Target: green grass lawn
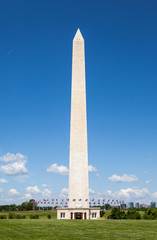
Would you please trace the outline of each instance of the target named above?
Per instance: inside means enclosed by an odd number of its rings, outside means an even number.
[[[36,212],[33,214],[39,214],[41,218],[37,219],[29,219],[30,212],[23,212],[24,215],[27,215],[27,219],[0,219],[0,240],[13,240],[11,239],[20,240],[47,240],[51,239],[55,240],[64,239],[72,240],[79,239],[79,240],[83,239],[96,240],[100,239],[113,240],[133,239],[140,240],[157,240],[157,221],[151,220],[56,220],[56,211],[42,211],[40,212]],[[52,213],[52,219],[47,219],[47,214]]]

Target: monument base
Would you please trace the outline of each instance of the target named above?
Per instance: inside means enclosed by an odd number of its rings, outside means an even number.
[[[100,218],[100,208],[98,207],[82,208],[72,208],[58,207],[57,210],[57,219],[84,219],[82,220],[88,219],[95,220],[99,218]]]

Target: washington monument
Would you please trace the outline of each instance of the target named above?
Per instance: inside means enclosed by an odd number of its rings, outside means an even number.
[[[79,29],[78,29],[75,36],[73,40],[72,65],[72,74],[71,97],[71,111],[70,134],[69,173],[69,197],[68,208],[58,208],[57,215],[58,219],[95,219],[99,217],[100,213],[99,208],[89,208],[89,195],[88,172],[88,157],[87,134],[87,125],[86,102],[86,91],[85,68],[85,57],[84,40],[81,33]]]

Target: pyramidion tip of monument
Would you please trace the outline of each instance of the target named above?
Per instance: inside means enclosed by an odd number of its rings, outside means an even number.
[[[84,41],[84,40],[81,33],[79,27],[78,29],[73,40],[74,41]]]

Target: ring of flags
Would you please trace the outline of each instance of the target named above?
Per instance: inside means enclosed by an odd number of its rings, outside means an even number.
[[[69,200],[70,199],[45,199],[37,201],[32,201],[32,203],[39,205],[43,204],[55,206],[58,205],[62,206],[67,207]],[[120,204],[124,204],[124,200],[104,199],[93,199],[89,200],[89,206],[94,206],[98,205],[102,206],[106,204],[110,204],[111,206],[114,205],[119,206]],[[72,201],[76,201],[76,200],[80,202],[86,201],[87,203],[88,199],[72,199]]]

